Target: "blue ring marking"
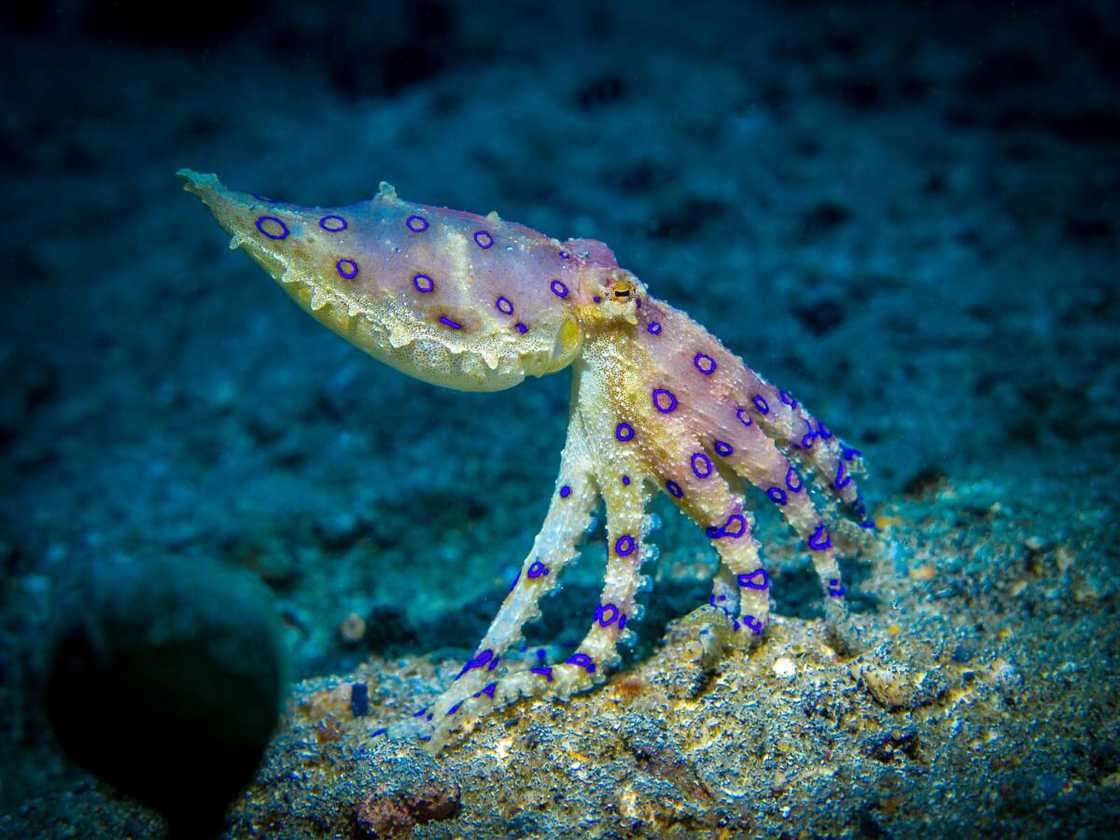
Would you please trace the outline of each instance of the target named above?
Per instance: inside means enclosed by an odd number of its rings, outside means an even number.
[[[286,224],[280,219],[274,216],[268,215],[262,215],[256,219],[256,227],[260,233],[269,238],[275,240],[283,240],[289,236],[290,231]],[[281,233],[270,233],[264,226],[266,222],[270,222],[274,223],[280,227]]]
[[[860,450],[853,448],[847,447],[843,449],[842,457],[846,460],[852,460],[856,457],[862,457],[862,453]]]
[[[626,615],[620,615],[618,622],[618,626],[619,630],[624,630],[627,620]]]
[[[319,225],[322,229],[328,232],[339,232],[348,229],[348,223],[346,219],[337,215],[329,214],[320,218]]]
[[[550,568],[540,561],[534,561],[530,566],[526,575],[530,578],[533,579],[543,576],[547,576],[550,572]]]
[[[738,406],[736,412],[736,417],[744,427],[750,427],[753,422],[752,418],[750,417],[746,408],[742,406]]]
[[[415,214],[407,217],[405,224],[408,229],[415,233],[421,233],[427,230],[429,226],[428,221],[423,217]]]
[[[499,296],[495,301],[495,307],[501,312],[506,315],[512,315],[514,311],[514,307],[511,301],[504,296]]]
[[[833,483],[836,489],[842,489],[850,484],[852,480],[851,477],[845,474],[845,467],[843,461],[838,461],[836,476]]]
[[[566,298],[570,292],[568,288],[560,279],[553,279],[550,283],[550,288],[553,294],[560,298]]]
[[[344,258],[336,261],[336,269],[338,274],[344,279],[351,280],[358,276],[359,272],[359,268],[355,260]]]
[[[377,737],[383,735],[387,733],[387,728],[382,727],[375,730],[371,733],[371,737]]]
[[[486,230],[479,230],[474,233],[473,238],[476,243],[480,248],[487,249],[491,248],[493,246],[494,242],[492,235]]]
[[[416,719],[424,716],[427,711],[427,707],[423,707],[417,712],[413,715]]]
[[[632,425],[626,422],[621,422],[617,424],[615,431],[615,436],[618,441],[623,442],[627,442],[633,439],[636,434]]]
[[[787,503],[788,499],[786,492],[781,487],[771,486],[766,492],[771,501],[780,506],[783,506]]]
[[[657,321],[651,321],[647,326],[647,332],[655,336],[661,334],[662,330],[662,325]]]
[[[678,404],[677,398],[671,391],[661,388],[653,389],[651,396],[654,408],[663,414],[668,414],[675,410]]]
[[[722,533],[720,528],[716,526],[709,526],[705,528],[705,535],[711,540],[719,539],[721,537]]]
[[[765,569],[761,567],[750,572],[738,575],[737,580],[739,587],[760,590],[765,590],[769,588],[770,577],[768,573]]]
[[[560,489],[559,494],[561,498],[568,498],[571,493],[571,487],[565,483]]]
[[[629,486],[631,480],[628,475],[624,475],[621,477],[621,481],[624,486]]]
[[[761,414],[765,415],[769,413],[769,407],[765,399],[760,395],[755,394],[752,398],[752,401],[755,407]]]
[[[457,713],[462,706],[464,701],[460,701],[452,706],[447,713],[448,716],[451,716]]]
[[[724,537],[737,538],[741,537],[746,533],[747,527],[746,518],[740,513],[734,513],[729,516],[724,524],[719,530],[719,536]],[[737,525],[737,530],[732,531],[731,527],[733,523]]]
[[[716,453],[722,457],[726,457],[732,455],[735,449],[728,443],[718,439],[714,441],[714,449]]]
[[[579,666],[584,668],[590,674],[595,672],[596,667],[593,661],[587,654],[581,653],[576,653],[565,660],[565,663]]]
[[[802,420],[806,425],[809,431],[801,437],[801,446],[805,448],[811,448],[814,440],[817,436],[817,432],[813,428],[812,423],[807,419],[803,417]]]
[[[601,296],[597,295],[595,295],[592,299],[594,304],[600,304],[602,300]]]
[[[709,477],[712,473],[712,463],[710,459],[705,453],[697,452],[692,455],[690,460],[691,468],[696,477],[702,479]]]
[[[507,593],[512,592],[516,587],[520,579],[521,571],[519,570],[512,583]]]
[[[567,251],[562,249],[558,252],[558,256],[562,259],[567,260],[571,258],[571,254]]]
[[[761,635],[764,629],[761,620],[752,615],[745,615],[741,617],[741,622],[757,636]]]
[[[665,488],[673,497],[679,499],[683,497],[683,491],[678,483],[670,479],[665,482]]]
[[[493,657],[493,651],[490,649],[485,649],[476,655],[471,661],[472,667],[481,667],[490,661]]]
[[[796,408],[798,404],[786,390],[779,390],[779,397],[780,401],[788,406],[792,409]]]
[[[282,203],[278,200],[259,193],[254,192],[249,194],[259,201],[270,203]]]
[[[818,551],[822,551],[831,547],[829,530],[826,524],[822,523],[817,526],[813,534],[808,540],[808,545],[811,550]]]
[[[452,329],[457,330],[462,329],[462,324],[455,321],[445,315],[441,315],[439,319],[438,319],[440,323]]]
[[[717,364],[713,357],[698,351],[693,360],[693,364],[703,375],[708,376],[715,372],[717,368]]]
[[[873,520],[869,519],[865,521],[860,523],[859,523],[861,528],[872,530],[879,530],[878,527]]]
[[[491,682],[480,691],[480,694],[484,694],[493,699],[495,693],[497,682]]]
[[[616,552],[619,556],[624,557],[631,555],[636,549],[636,543],[633,537],[627,534],[624,534],[616,540],[614,548]]]
[[[833,435],[825,426],[821,421],[817,420],[817,433],[821,438],[823,440],[827,440],[833,437]]]
[[[528,331],[528,327],[522,322],[516,322],[515,327],[520,334],[524,334]]]
[[[537,675],[545,677],[548,683],[553,682],[552,669],[550,666],[537,666],[530,669],[530,672]]]
[[[613,623],[621,614],[617,606],[611,603],[608,603],[597,606],[595,619],[601,627],[606,627]]]
[[[840,579],[835,578],[828,581],[828,593],[830,597],[843,597],[846,592],[846,588]]]
[[[792,465],[788,467],[785,480],[786,486],[791,492],[795,493],[800,492],[803,486],[803,482],[800,476]]]
[[[434,281],[430,276],[422,273],[417,273],[412,277],[412,282],[417,291],[424,294],[432,292],[435,286]]]

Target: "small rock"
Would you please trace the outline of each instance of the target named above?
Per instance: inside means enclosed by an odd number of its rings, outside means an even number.
[[[792,659],[783,655],[774,661],[772,669],[776,676],[782,679],[792,679],[796,673],[796,666]]]
[[[414,792],[402,792],[394,794],[382,789],[371,793],[360,800],[356,807],[356,820],[365,837],[388,837],[404,835],[410,832],[414,826],[455,817],[460,809],[460,791],[457,785],[444,786],[434,781],[429,781]]]

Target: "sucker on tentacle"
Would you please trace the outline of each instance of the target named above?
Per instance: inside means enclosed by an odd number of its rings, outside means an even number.
[[[498,390],[573,366],[571,416],[557,483],[542,528],[483,640],[442,696],[415,716],[430,729],[423,737],[437,751],[455,731],[468,729],[488,712],[524,696],[565,695],[590,688],[604,679],[639,612],[634,597],[647,581],[640,568],[657,553],[646,541],[651,494],[661,492],[703,529],[720,560],[709,602],[720,646],[752,643],[766,634],[771,576],[764,566],[740,485],[757,486],[799,536],[820,580],[828,628],[844,647],[857,644],[847,620],[845,588],[835,553],[841,537],[849,545],[858,533],[833,516],[837,504],[867,530],[875,527],[854,478],[864,473],[860,451],[846,446],[792,395],[769,384],[686,314],[650,296],[641,280],[619,266],[607,245],[589,240],[558,241],[502,219],[406,202],[387,184],[369,201],[338,208],[301,207],[226,189],[215,176],[180,170],[188,191],[198,195],[240,247],[267,270],[304,310],[373,356],[418,379],[462,390]],[[589,630],[563,662],[512,667],[505,657],[577,551],[598,501],[606,508],[607,567],[597,604],[588,604]],[[820,503],[809,494],[811,484],[823,495]]]

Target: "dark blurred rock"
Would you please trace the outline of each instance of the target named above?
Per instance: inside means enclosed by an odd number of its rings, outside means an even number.
[[[119,562],[94,564],[80,580],[72,581],[52,650],[46,689],[46,711],[60,743],[74,760],[127,794],[163,812],[173,835],[205,837],[219,832],[227,805],[251,779],[278,721],[286,671],[276,620],[268,594],[250,576],[234,574],[212,563]]]

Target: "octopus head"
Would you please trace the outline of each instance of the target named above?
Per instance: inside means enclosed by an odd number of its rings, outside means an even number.
[[[638,322],[638,310],[646,293],[644,285],[630,271],[616,267],[595,267],[585,272],[581,279],[579,303],[576,308],[576,316],[586,329],[616,328],[623,325],[635,326]]]

